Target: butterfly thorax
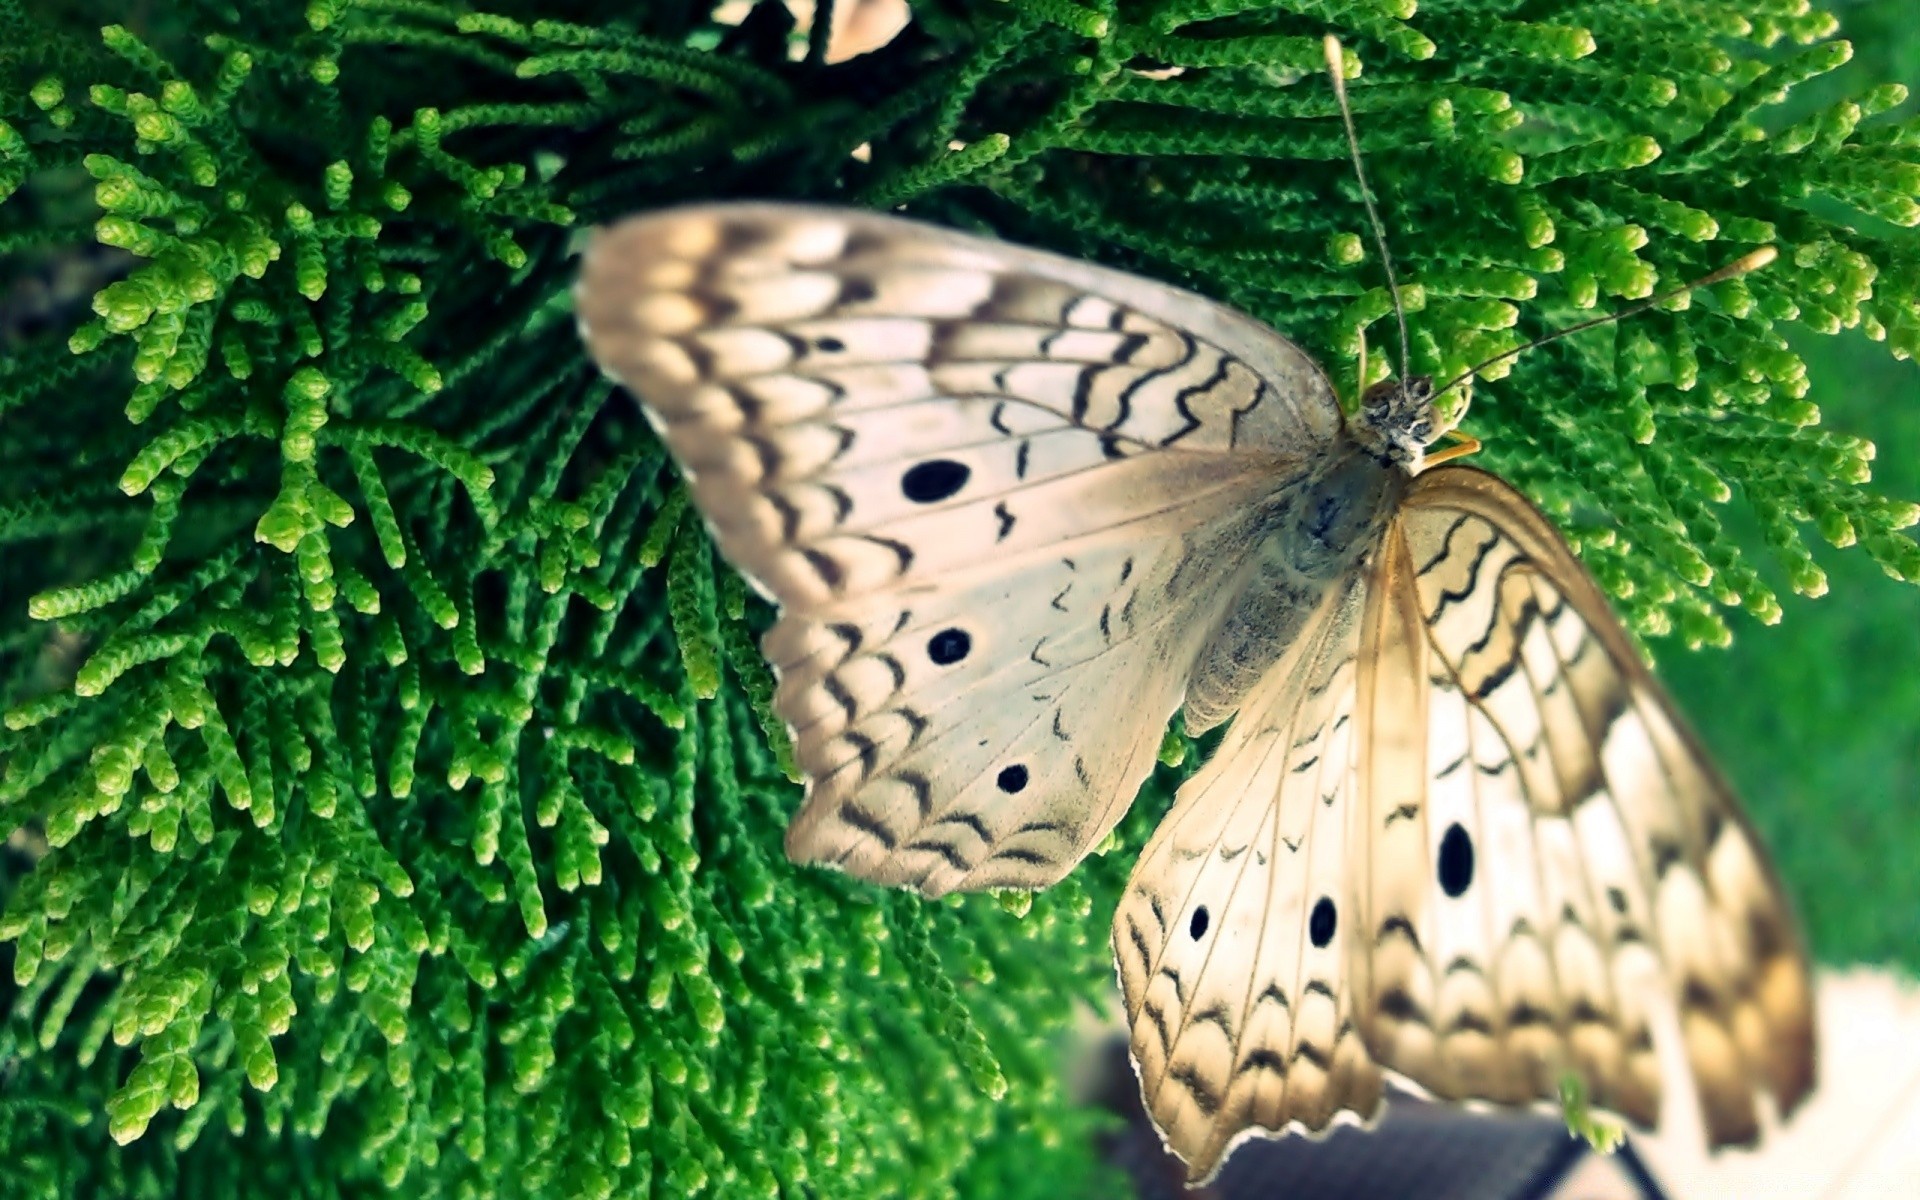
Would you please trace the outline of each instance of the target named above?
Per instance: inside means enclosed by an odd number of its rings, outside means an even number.
[[[1199,656],[1185,698],[1185,724],[1195,734],[1223,721],[1283,656],[1332,593],[1350,585],[1377,545],[1411,476],[1396,463],[1349,440],[1340,451],[1312,461],[1305,479],[1292,479],[1260,513],[1250,537],[1255,544],[1240,589],[1225,609],[1223,619]]]
[[[1365,393],[1341,450],[1311,461],[1306,478],[1291,480],[1275,496],[1251,536],[1256,545],[1242,588],[1226,607],[1221,624],[1200,655],[1185,701],[1187,727],[1196,733],[1224,720],[1283,655],[1331,593],[1350,584],[1378,544],[1408,482],[1423,464],[1426,447],[1445,432],[1446,423],[1436,409],[1432,378],[1418,376],[1376,384]]]

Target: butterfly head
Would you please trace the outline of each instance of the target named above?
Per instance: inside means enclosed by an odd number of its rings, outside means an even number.
[[[1362,397],[1354,433],[1362,445],[1377,457],[1412,473],[1419,471],[1429,446],[1453,430],[1462,414],[1458,405],[1445,405],[1430,376],[1414,376],[1404,380],[1390,379],[1371,386]]]

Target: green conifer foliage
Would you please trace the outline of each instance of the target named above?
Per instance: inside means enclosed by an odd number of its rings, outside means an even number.
[[[1102,855],[1049,894],[930,904],[784,864],[779,835],[797,797],[754,636],[769,614],[714,554],[657,442],[581,356],[567,302],[577,229],[632,209],[729,195],[831,198],[987,228],[1196,286],[1264,317],[1320,352],[1350,389],[1360,330],[1373,325],[1377,375],[1392,325],[1319,54],[1324,31],[1352,48],[1354,109],[1413,308],[1414,368],[1448,375],[1544,331],[1778,243],[1778,265],[1634,322],[1550,345],[1480,388],[1466,426],[1563,524],[1639,631],[1723,643],[1727,605],[1774,620],[1775,594],[1719,536],[1718,506],[1736,494],[1758,514],[1791,587],[1824,590],[1805,531],[1920,581],[1919,510],[1867,489],[1870,444],[1821,431],[1781,325],[1864,329],[1903,358],[1920,346],[1920,260],[1887,226],[1920,223],[1920,124],[1885,115],[1904,95],[1885,85],[1783,129],[1768,116],[1790,87],[1847,60],[1830,15],[1793,0],[1098,0],[929,0],[890,47],[836,66],[771,0],[719,20],[699,3],[198,0],[80,18],[63,6],[0,0],[0,248],[11,280],[95,240],[120,264],[73,323],[0,345],[0,828],[15,835],[0,874],[11,985],[0,993],[0,1152],[7,1194],[552,1196],[1054,1195],[1065,1177],[1095,1186],[1088,1117],[1067,1102],[1056,1050],[1076,1003],[1109,987],[1105,925],[1131,853]],[[1170,767],[1116,839],[1137,847],[1179,774]]]

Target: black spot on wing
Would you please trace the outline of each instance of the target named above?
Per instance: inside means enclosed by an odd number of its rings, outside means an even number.
[[[1191,939],[1197,941],[1204,937],[1209,927],[1210,920],[1208,909],[1204,904],[1195,909],[1190,920],[1188,932]]]

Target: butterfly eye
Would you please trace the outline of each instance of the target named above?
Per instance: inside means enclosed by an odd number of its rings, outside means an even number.
[[[948,499],[960,491],[970,477],[970,468],[964,464],[950,459],[936,459],[916,464],[902,475],[901,488],[906,498],[917,503],[928,504]]]
[[[971,650],[971,637],[965,630],[951,627],[937,633],[930,638],[927,644],[928,657],[937,665],[946,666],[963,660]]]
[[[1204,936],[1209,926],[1209,914],[1206,906],[1200,906],[1195,911],[1190,921],[1189,932],[1192,939],[1198,941]]]
[[[1423,441],[1431,436],[1432,429],[1431,422],[1421,421],[1410,430],[1412,436]]]
[[[1001,769],[996,778],[996,784],[1002,792],[1009,794],[1018,793],[1026,787],[1029,780],[1029,771],[1024,765],[1016,764]]]
[[[1456,898],[1465,893],[1472,883],[1474,868],[1474,852],[1471,838],[1458,822],[1450,824],[1441,841],[1437,866],[1440,885],[1447,896]]]

